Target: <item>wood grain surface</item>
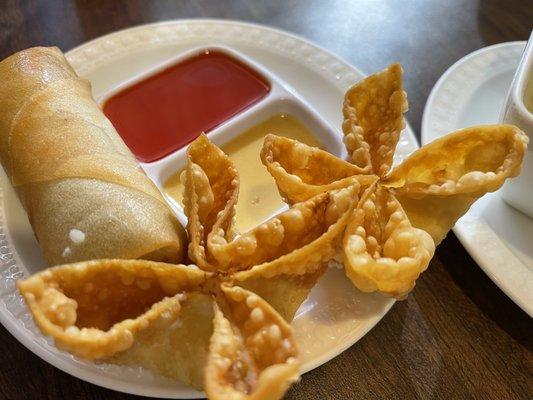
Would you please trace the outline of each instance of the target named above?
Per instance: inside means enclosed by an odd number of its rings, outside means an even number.
[[[110,1],[54,0],[30,1],[0,0],[0,59],[28,47],[38,45],[56,45],[66,51],[86,41],[116,30],[144,23],[177,18],[222,18],[257,22],[294,32],[330,50],[367,72],[377,71],[393,61],[402,62],[411,106],[407,116],[415,131],[419,132],[424,105],[431,89],[439,77],[453,62],[472,51],[495,43],[527,39],[533,26],[533,0],[420,0],[342,1],[334,0],[282,1],[220,0],[178,1],[148,0]],[[286,399],[533,399],[533,321],[499,290],[469,256],[451,232],[438,249],[430,265],[407,300],[397,303],[381,322],[359,342],[329,363],[305,375],[287,394]],[[136,398],[89,384],[65,374],[32,354],[0,326],[0,399],[132,399]]]

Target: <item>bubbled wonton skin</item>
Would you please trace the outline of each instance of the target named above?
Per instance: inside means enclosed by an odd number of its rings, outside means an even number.
[[[188,217],[189,255],[196,265],[176,265],[137,260],[99,260],[65,265],[46,270],[19,283],[19,288],[42,331],[54,338],[57,346],[83,358],[128,365],[140,365],[198,388],[204,388],[211,399],[279,399],[299,374],[300,358],[289,322],[325,269],[328,261],[340,253],[343,233],[358,201],[362,187],[356,180],[350,186],[318,194],[239,236],[233,226],[239,183],[238,174],[227,156],[203,135],[190,145],[188,152],[189,161],[185,176],[185,210]]]
[[[477,198],[501,187],[505,179],[518,175],[528,139],[517,127],[505,125],[490,125],[467,128],[448,135],[418,150],[391,171],[394,152],[401,132],[405,125],[403,114],[407,109],[407,98],[402,86],[402,71],[400,65],[394,64],[388,68],[357,83],[346,94],[343,109],[344,121],[343,126],[344,140],[349,156],[349,163],[321,150],[288,139],[270,135],[266,138],[262,152],[262,161],[276,181],[281,195],[290,203],[302,201],[333,188],[338,189],[356,182],[367,182],[373,178],[377,183],[371,196],[354,210],[344,234],[343,247],[345,272],[358,288],[364,291],[378,291],[402,299],[412,289],[419,274],[427,268],[435,247]]]
[[[285,138],[267,135],[260,158],[277,183],[279,191],[291,208],[246,232],[239,233],[234,225],[240,178],[231,160],[203,134],[189,146],[185,182],[184,208],[188,219],[188,256],[194,265],[178,265],[139,260],[98,260],[52,267],[17,284],[42,332],[53,337],[58,346],[82,358],[145,367],[204,390],[212,400],[278,400],[299,375],[301,361],[290,323],[298,308],[332,260],[343,261],[346,274],[361,291],[376,291],[399,298],[405,297],[414,286],[419,274],[426,269],[437,245],[460,216],[484,193],[498,189],[508,177],[518,175],[527,140],[516,127],[501,125],[473,127],[452,134],[418,150],[393,170],[392,160],[404,123],[403,115],[407,107],[400,66],[396,64],[356,84],[345,94],[343,132],[350,161],[342,160],[325,151]]]
[[[320,193],[261,224],[249,231],[239,235],[233,226],[239,185],[238,174],[228,157],[208,140],[204,134],[189,146],[188,154],[189,158],[185,184],[185,211],[189,218],[187,227],[189,234],[189,256],[202,270],[224,272],[242,286],[256,291],[278,310],[284,318],[290,321],[299,306],[324,270],[328,261],[340,251],[342,236],[349,217],[356,204],[361,186],[356,182],[348,187],[324,193]]]

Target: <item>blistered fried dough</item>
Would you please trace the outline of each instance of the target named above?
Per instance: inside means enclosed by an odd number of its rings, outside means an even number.
[[[209,341],[213,331],[213,296],[192,291],[181,299],[181,309],[177,318],[162,319],[158,324],[154,324],[136,335],[134,343],[128,350],[118,353],[104,361],[116,364],[129,365],[139,365],[157,372],[166,377],[178,380],[199,390],[203,390],[204,374],[204,369],[207,363]]]
[[[405,125],[403,113],[407,111],[407,96],[403,90],[402,77],[402,69],[400,64],[392,64],[386,69],[368,77],[355,85],[346,93],[343,108],[344,121],[343,126],[345,144],[354,164],[363,169],[364,173],[373,173],[381,177],[389,171],[392,165],[394,152],[401,132]]]
[[[518,174],[526,145],[526,137],[515,127],[498,125],[469,128],[444,138],[417,151],[390,173],[395,148],[404,125],[403,114],[407,108],[406,96],[402,88],[402,68],[396,64],[383,71],[364,79],[347,92],[344,105],[344,123],[345,143],[355,168],[346,167],[343,161],[318,149],[309,148],[296,142],[271,136],[265,140],[262,155],[263,162],[272,174],[281,193],[290,201],[299,201],[308,195],[338,187],[351,180],[350,174],[373,174],[377,185],[374,197],[360,203],[346,231],[344,242],[345,266],[348,275],[357,287],[364,291],[376,290],[397,297],[403,297],[411,290],[418,275],[426,269],[434,250],[434,243],[439,243],[458,218],[467,211],[471,204],[484,193],[498,189],[506,179]],[[267,299],[269,293],[262,293]]]
[[[323,215],[316,216],[320,230],[312,236],[305,236],[305,239],[314,239],[307,242],[302,241],[291,251],[279,255],[271,261],[256,264],[249,269],[236,273],[233,278],[237,284],[255,291],[271,304],[286,319],[290,322],[301,302],[306,298],[309,291],[325,270],[327,262],[341,253],[342,236],[351,214],[358,200],[358,191],[356,186],[325,193],[306,202],[298,204],[285,213],[278,215],[282,221],[285,214],[295,212],[306,205],[321,197],[328,198],[329,202]],[[305,225],[292,223],[289,219],[284,225],[292,229],[302,230]],[[285,234],[289,235],[293,233],[289,229]]]
[[[186,266],[166,264],[140,260],[104,260],[83,262],[51,268],[18,282],[18,287],[30,309],[37,324],[44,333],[53,337],[57,346],[85,359],[98,359],[110,356],[131,347],[138,332],[147,329],[160,321],[173,319],[179,314],[185,291],[193,290],[203,283],[207,277],[206,273]]]
[[[192,259],[202,267],[220,270],[242,270],[277,259],[313,242],[325,233],[333,225],[340,222],[338,218],[349,209],[358,190],[356,186],[328,193],[323,193],[284,212],[244,234],[234,238],[234,234],[227,232],[232,230],[232,221],[229,217],[233,218],[238,185],[236,172],[230,160],[203,135],[189,146],[189,161],[185,183],[187,200],[185,210],[189,218],[189,230],[191,242],[189,253]],[[211,178],[205,168],[216,171],[226,170],[228,175],[217,180],[212,171]],[[216,201],[217,197],[227,201]],[[315,257],[322,257],[317,252]]]
[[[205,388],[209,398],[217,400],[271,400],[280,399],[292,383],[297,379],[300,363],[292,328],[264,300],[252,293],[238,287],[222,286],[224,297],[221,302],[221,308],[215,304],[214,331],[211,339],[209,355],[205,378]]]
[[[219,148],[210,142],[205,134],[202,134],[188,147],[188,157],[189,161],[198,166],[203,172],[208,180],[209,185],[212,195],[212,202],[209,198],[210,207],[210,212],[206,214],[203,221],[200,221],[206,230],[206,234],[215,226],[216,222],[224,228],[230,225],[235,212],[234,207],[237,200],[239,187],[239,179],[237,171],[228,156],[223,153]],[[199,204],[199,214],[203,215],[202,208],[204,205],[204,200],[201,196],[198,200]]]
[[[238,173],[229,158],[217,147],[210,142],[203,133],[188,147],[188,163],[186,173],[184,204],[184,211],[188,217],[189,247],[189,257],[202,268],[208,270],[215,270],[214,262],[206,248],[209,234],[214,230],[219,230],[223,232],[225,240],[231,240],[236,235],[233,228],[235,212],[235,205],[238,197],[239,183]]]
[[[275,180],[281,195],[289,205],[307,200],[321,193],[354,185],[367,185],[376,179],[372,176],[362,175],[365,170],[338,158],[327,152],[317,148],[309,146],[294,140],[269,134],[265,138],[261,154],[261,160]]]
[[[414,286],[417,278],[427,267],[434,252],[434,244],[430,236],[424,231],[412,227],[398,200],[387,190],[378,186],[373,194],[366,199],[363,199],[355,210],[344,235],[344,262],[347,275],[360,290],[367,292],[378,291],[399,298],[405,297]]]
[[[407,213],[413,225],[430,233],[437,245],[453,226],[458,218],[466,212],[474,201],[486,193],[499,189],[507,178],[519,175],[521,163],[527,146],[527,136],[516,127],[508,125],[487,125],[463,129],[435,141],[416,151],[382,180],[382,184],[395,189],[396,196]]]
[[[217,209],[213,208],[213,191],[207,174],[199,165],[217,169],[233,167],[227,157],[217,149],[210,149],[206,137],[199,138],[204,150],[190,157],[185,183],[186,193],[190,193],[185,209],[189,219],[190,255],[203,269],[231,272],[242,271],[227,277],[242,286],[258,291],[286,320],[291,320],[300,304],[307,296],[312,287],[325,270],[325,265],[332,257],[341,254],[342,235],[352,210],[357,202],[360,187],[357,183],[349,187],[322,193],[304,202],[294,205],[290,210],[283,212],[248,232],[229,240],[232,235],[226,233],[217,219],[213,224],[213,230],[209,232],[202,224],[207,214],[216,214],[220,219],[227,213],[232,213],[228,206],[220,203]],[[226,192],[219,185],[218,192],[235,193],[229,178],[226,182]],[[233,196],[226,196],[229,205],[234,208]],[[196,143],[192,143],[191,147],[196,148]],[[226,224],[231,230],[231,223]],[[203,197],[204,201],[198,201]]]
[[[308,271],[308,264],[314,264],[316,259],[322,260],[326,257],[331,257],[334,246],[334,238],[339,236],[346,222],[347,214],[352,206],[357,195],[356,188],[352,186],[347,188],[321,194],[305,202],[297,204],[287,211],[281,213],[262,224],[229,242],[224,241],[224,233],[220,230],[210,234],[208,246],[210,252],[217,261],[221,269],[244,270],[253,267],[263,270],[261,264],[273,262],[272,266],[265,269],[266,273],[272,275],[280,272],[277,266],[282,269],[285,263],[294,264],[293,273],[303,273]],[[340,217],[346,214],[345,218]]]
[[[220,280],[207,281],[213,275],[190,266],[165,264],[141,260],[101,260],[53,267],[17,284],[42,332],[53,337],[57,346],[79,357],[118,364],[143,366],[164,375],[201,389],[208,361],[209,339],[213,335],[211,342],[224,345],[224,351],[215,350],[216,354],[209,356],[209,365],[221,354],[232,355],[230,369],[219,381],[211,398],[217,399],[218,394],[230,389],[254,399],[279,399],[292,381],[297,378],[299,363],[292,331],[280,315],[262,299],[250,292],[220,284]],[[217,317],[213,328],[213,293],[217,294],[228,313],[228,323],[235,328],[234,333],[218,332]],[[234,340],[243,345],[233,354],[225,344]],[[216,374],[221,364],[215,361],[212,373]],[[253,371],[253,375],[239,375],[245,371]],[[211,377],[205,377],[206,382],[211,382]]]
[[[103,261],[70,265],[38,274],[18,285],[43,333],[53,336],[59,346],[81,357],[121,364],[141,365],[199,388],[203,380],[210,399],[279,399],[298,375],[299,359],[291,328],[286,324],[293,316],[331,260],[343,258],[347,274],[358,288],[402,298],[412,289],[419,274],[426,269],[435,249],[432,235],[437,242],[479,195],[499,188],[505,179],[517,174],[528,141],[517,128],[506,126],[477,127],[461,131],[416,152],[394,171],[389,172],[406,105],[399,65],[359,82],[347,95],[345,106],[345,141],[357,165],[353,166],[321,150],[271,135],[266,139],[261,158],[293,207],[246,233],[238,235],[233,226],[239,184],[238,175],[230,159],[203,135],[191,144],[185,178],[185,211],[189,220],[189,257],[202,269],[138,261]],[[53,160],[42,159],[51,175],[69,173],[67,163],[56,169]],[[24,179],[33,179],[34,172],[20,163]],[[128,186],[128,173],[117,173],[120,185]],[[32,193],[20,192],[26,203],[32,205]],[[77,171],[91,170],[91,164],[81,162]],[[53,133],[61,138],[61,129]],[[72,152],[80,150],[72,143]],[[17,141],[24,148],[22,136]],[[106,201],[107,195],[97,192]]]
[[[520,171],[521,162],[527,145],[527,136],[513,125],[483,125],[463,129],[450,134],[435,141],[414,152],[388,175],[382,182],[386,186],[398,188],[397,193],[413,196],[461,194],[482,194],[488,191],[493,191],[501,187],[506,178],[517,176]]]
[[[198,266],[204,270],[215,270],[215,267],[208,263],[205,250],[206,246],[206,235],[209,231],[206,230],[203,223],[207,223],[207,219],[213,208],[214,197],[207,176],[200,167],[189,160],[185,173],[186,179],[184,194],[184,211],[188,218],[187,230],[189,235],[188,254],[189,258],[195,262]]]

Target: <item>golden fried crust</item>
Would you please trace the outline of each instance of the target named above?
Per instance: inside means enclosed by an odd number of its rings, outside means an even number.
[[[184,210],[188,218],[188,229],[190,238],[189,251],[189,256],[200,268],[213,271],[217,269],[217,262],[206,249],[210,240],[210,235],[213,231],[222,232],[223,239],[230,240],[235,236],[234,228],[235,206],[238,197],[239,185],[238,173],[230,159],[217,147],[208,140],[203,133],[188,147],[188,163],[186,172],[184,204]]]
[[[377,290],[385,294],[400,298],[405,297],[414,286],[419,274],[426,269],[434,252],[434,243],[426,232],[412,227],[400,204],[390,192],[378,186],[375,191],[367,199],[363,198],[354,213],[344,235],[344,262],[347,275],[361,291],[369,292]]]
[[[200,167],[189,160],[187,169],[185,173],[186,181],[184,196],[184,211],[188,218],[187,230],[189,235],[188,254],[189,258],[195,262],[198,266],[204,270],[216,270],[207,260],[206,249],[206,240],[204,223],[207,224],[208,217],[213,209],[214,197],[213,193],[209,184],[209,179]]]
[[[402,88],[402,73],[400,65],[394,64],[386,69],[359,82],[347,92],[343,109],[345,144],[355,166],[350,167],[343,161],[325,152],[287,139],[270,136],[266,138],[262,152],[262,160],[274,178],[282,195],[290,202],[300,201],[312,195],[343,186],[350,182],[357,182],[362,190],[368,191],[374,182],[378,182],[370,199],[360,202],[350,219],[344,235],[343,247],[346,273],[358,288],[364,291],[379,291],[402,299],[412,289],[419,274],[426,269],[434,251],[434,245],[439,243],[460,216],[464,214],[475,200],[484,194],[498,189],[506,179],[518,175],[527,142],[526,136],[516,127],[504,125],[479,126],[458,131],[421,148],[390,172],[394,152],[400,133],[404,126],[403,115],[407,108],[406,96]]]
[[[68,264],[46,270],[18,283],[18,287],[40,328],[44,333],[53,337],[57,346],[85,359],[99,359],[111,356],[132,346],[137,334],[162,320],[171,320],[179,315],[185,292],[200,286],[209,277],[206,273],[186,266],[166,264],[140,260],[102,260]]]
[[[13,55],[0,62],[0,76],[11,77],[11,79],[4,79],[0,91],[0,105],[4,118],[0,118],[0,132],[10,132],[13,119],[23,105],[33,94],[50,84],[62,80],[73,80],[78,78],[70,64],[66,63],[63,55],[57,47],[35,47]],[[11,164],[10,160],[11,154],[9,143],[10,134],[1,134],[0,139],[0,158],[8,176],[11,174]],[[24,75],[24,79],[19,78]]]
[[[73,178],[23,186],[18,189],[19,196],[29,212],[29,217],[46,259],[62,264],[73,262],[80,259],[120,258],[124,259],[141,258],[172,262],[176,261],[176,237],[179,237],[180,255],[186,244],[185,232],[168,207],[150,196],[138,191],[124,191],[124,186],[99,180]],[[85,239],[82,243],[73,244],[68,235],[73,227],[84,233]],[[129,207],[123,207],[126,201]]]
[[[346,93],[343,108],[344,121],[343,125],[344,139],[347,149],[353,163],[364,170],[364,173],[373,173],[381,177],[389,171],[392,165],[394,152],[401,132],[405,125],[403,115],[407,110],[407,96],[403,89],[402,78],[402,69],[400,64],[393,64],[384,70],[368,77],[350,88]]]
[[[264,299],[287,321],[292,321],[301,304],[306,300],[311,290],[316,284],[317,280],[327,271],[327,264],[318,265],[315,272],[308,272],[301,275],[289,273],[268,277],[263,276],[255,271],[250,274],[242,273],[237,273],[235,283],[242,287],[255,293]]]
[[[209,213],[200,210],[204,205],[201,196],[198,200],[200,209],[199,214],[205,214],[204,219],[200,221],[207,231],[205,234],[215,228],[220,227],[224,228],[231,225],[234,214],[234,205],[237,200],[239,188],[239,180],[238,173],[228,156],[223,153],[220,149],[208,140],[206,135],[202,134],[188,147],[188,159],[190,164],[196,164],[203,172],[207,182],[213,198]]]
[[[260,399],[273,399],[281,397],[292,381],[297,378],[299,362],[292,332],[283,318],[291,319],[325,269],[327,261],[341,253],[342,234],[358,200],[360,185],[354,185],[322,193],[294,206],[244,235],[234,236],[233,219],[238,186],[238,175],[227,157],[203,136],[191,146],[185,182],[187,197],[185,210],[189,218],[190,254],[201,268],[214,272],[207,272],[187,266],[173,266],[145,261],[106,260],[75,264],[49,270],[20,283],[19,287],[43,332],[52,336],[58,346],[84,358],[99,359],[118,364],[140,365],[200,388],[202,372],[207,361],[206,380],[211,397],[224,396]],[[231,341],[236,347],[228,355],[235,358],[233,366],[219,377],[220,362],[213,363],[218,353],[231,350],[231,346],[216,347],[221,340]],[[241,284],[264,295],[276,308],[270,306],[258,296],[232,284]],[[213,314],[205,311],[214,298],[220,306]],[[211,348],[208,352],[207,342],[212,333]]]
[[[105,360],[117,364],[140,365],[199,388],[202,372],[206,363],[206,388],[212,398],[232,398],[275,399],[281,397],[290,384],[298,375],[299,362],[292,331],[283,318],[292,319],[296,310],[325,270],[327,262],[341,252],[342,234],[358,200],[360,185],[353,185],[322,193],[294,206],[247,233],[236,237],[233,231],[233,217],[238,188],[238,175],[227,157],[202,135],[191,147],[186,175],[186,199],[185,210],[188,215],[191,244],[189,253],[199,266],[214,272],[207,272],[187,266],[175,266],[145,261],[106,260],[68,265],[48,270],[19,283],[19,287],[43,332],[52,336],[58,346],[84,358]],[[256,290],[280,310],[281,315],[258,296],[242,288],[232,287],[234,283]],[[233,363],[226,372],[221,373],[220,353],[226,354]],[[205,311],[214,298],[219,304],[211,314]],[[212,333],[210,351],[206,343]],[[231,341],[232,346],[218,346]],[[214,318],[214,326],[208,323]]]
[[[476,200],[486,193],[499,189],[507,178],[519,175],[522,160],[525,153],[528,141],[526,135],[517,128],[509,125],[486,125],[463,129],[448,135],[431,143],[416,151],[382,180],[382,184],[393,189],[414,226],[425,230],[430,233],[437,245],[453,226],[458,218],[463,215]]]
[[[129,365],[139,365],[158,372],[162,375],[201,389],[204,381],[212,399],[225,398],[240,395],[254,399],[278,399],[298,376],[299,359],[292,329],[279,314],[260,297],[246,290],[223,283],[219,287],[213,274],[204,272],[193,266],[173,265],[141,260],[99,260],[55,267],[18,282],[18,287],[42,332],[53,337],[57,346],[85,359]],[[216,302],[224,309],[224,317]],[[229,363],[224,371],[225,362]]]
[[[364,175],[364,169],[340,159],[325,151],[290,139],[269,134],[265,138],[261,154],[261,160],[275,180],[281,195],[288,204],[292,204],[305,201],[321,193],[354,185],[368,185],[376,179],[371,175]]]
[[[317,247],[324,244],[334,248],[332,238],[339,235],[347,219],[338,219],[352,206],[355,195],[353,187],[321,194],[305,202],[294,205],[290,210],[283,212],[230,242],[225,242],[223,232],[215,232],[211,234],[210,251],[217,260],[221,268],[235,270],[245,270],[252,267],[259,268],[261,264],[272,262],[281,264],[305,250],[307,246],[312,246],[316,252],[308,252],[302,257],[298,256],[297,261],[293,264],[298,264],[302,272],[307,270],[306,260],[314,262],[314,258],[327,259],[331,257],[327,250]]]
[[[181,262],[184,258],[186,238],[185,232],[153,183],[144,173],[123,141],[92,98],[90,82],[78,77],[59,49],[37,47],[19,52],[0,62],[0,160],[27,213],[48,265],[55,265],[93,259],[114,258],[155,258],[161,261]],[[81,231],[86,239],[73,243],[69,235],[72,230]]]
[[[221,306],[215,305],[214,333],[211,339],[209,355],[205,378],[205,386],[208,396],[215,400],[249,400],[280,399],[289,387],[298,377],[300,362],[292,328],[263,300],[254,294],[238,287],[222,286]]]
[[[321,197],[328,200],[328,205],[325,209],[323,215],[317,215],[308,224],[316,223],[320,228],[320,234],[314,234],[306,237],[307,240],[315,238],[307,243],[302,241],[294,250],[279,256],[271,261],[256,265],[249,269],[235,273],[232,277],[237,284],[254,291],[268,301],[286,320],[291,321],[299,306],[303,302],[318,279],[325,272],[328,261],[340,254],[342,235],[359,197],[356,188],[352,187],[326,193],[309,200],[305,203],[299,203],[287,212],[279,216],[280,220],[285,221],[286,214],[290,213],[290,217],[283,226],[293,229],[301,229],[301,225],[292,220],[294,214],[302,206]],[[293,234],[289,229],[286,234]]]
[[[185,211],[189,219],[189,232],[191,243],[188,250],[192,259],[203,269],[224,272],[226,280],[256,290],[286,318],[290,320],[317,280],[325,270],[325,264],[334,256],[341,253],[342,235],[350,214],[358,199],[359,184],[321,193],[303,202],[296,204],[289,210],[281,213],[240,236],[235,236],[233,221],[238,179],[230,159],[203,136],[191,145],[185,183],[187,201]],[[231,171],[231,179],[225,178],[225,185],[214,186],[208,172],[202,168]],[[221,193],[220,197],[225,196],[226,203],[213,201],[216,197],[215,192]],[[205,215],[215,215],[214,219],[208,219]]]

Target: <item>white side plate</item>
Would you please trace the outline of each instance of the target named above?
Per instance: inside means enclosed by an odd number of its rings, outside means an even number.
[[[92,82],[94,96],[98,98],[120,83],[158,65],[182,52],[195,47],[216,44],[230,47],[263,66],[289,85],[332,127],[339,131],[342,120],[341,109],[344,93],[348,87],[364,76],[360,71],[332,54],[294,35],[261,26],[230,21],[204,20],[181,20],[141,26],[114,33],[89,42],[68,52],[67,57],[79,74]],[[41,270],[44,262],[24,212],[3,171],[0,171],[0,260],[0,322],[29,349],[48,362],[70,374],[90,382],[115,390],[147,396],[167,398],[202,398],[201,393],[141,369],[85,362],[58,350],[40,334],[14,285],[16,279]],[[364,294],[355,289],[341,270],[330,269],[313,290],[309,298],[301,307],[293,324],[304,360],[303,371],[308,371],[326,362],[352,345],[368,332],[389,310],[394,301],[377,294]],[[399,142],[395,161],[399,161],[416,148],[416,140],[408,126]]]
[[[497,123],[514,74],[525,46],[526,42],[509,42],[486,47],[470,54],[458,61],[446,71],[433,88],[425,108],[422,123],[422,143],[425,144],[457,129],[473,125]],[[486,195],[476,202],[467,213],[456,223],[454,231],[469,253],[490,278],[523,310],[533,317],[533,220],[508,205],[500,197],[499,192]]]

